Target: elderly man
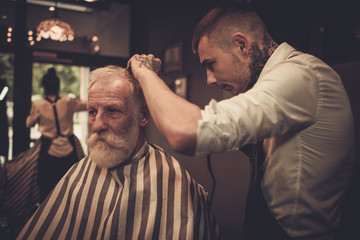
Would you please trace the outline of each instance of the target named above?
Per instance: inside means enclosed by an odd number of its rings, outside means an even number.
[[[211,212],[206,191],[191,178],[188,172],[171,156],[158,147],[147,143],[145,136],[144,129],[149,120],[149,113],[140,88],[138,84],[124,68],[113,66],[109,66],[95,70],[90,73],[90,82],[88,90],[88,108],[90,133],[87,140],[90,155],[74,165],[62,179],[21,231],[17,239],[214,239],[219,237],[219,233],[214,216]]]

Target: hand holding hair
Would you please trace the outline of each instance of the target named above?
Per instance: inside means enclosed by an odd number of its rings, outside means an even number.
[[[153,55],[151,54],[147,55],[143,54],[142,55],[137,54],[133,55],[128,62],[127,67],[128,71],[133,74],[135,78],[138,78],[138,74],[147,70],[151,70],[153,72],[157,74],[159,74],[161,67],[161,60]]]

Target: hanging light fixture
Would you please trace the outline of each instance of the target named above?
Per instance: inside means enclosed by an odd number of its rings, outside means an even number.
[[[73,41],[74,39],[74,31],[70,25],[58,17],[57,8],[57,0],[55,4],[55,9],[53,10],[54,14],[54,16],[41,22],[40,23],[37,28],[37,41],[41,41],[41,38],[47,39],[51,39],[57,41],[63,42],[64,41]]]

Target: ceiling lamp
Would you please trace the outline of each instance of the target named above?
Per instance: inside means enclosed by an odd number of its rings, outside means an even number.
[[[69,24],[64,21],[58,17],[57,13],[57,9],[55,5],[54,16],[54,17],[45,20],[41,22],[40,23],[37,28],[37,41],[41,41],[41,38],[47,39],[51,39],[57,41],[63,42],[64,41],[73,41],[74,39],[74,31]]]

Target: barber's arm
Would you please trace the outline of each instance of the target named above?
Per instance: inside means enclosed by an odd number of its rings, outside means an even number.
[[[172,92],[163,80],[158,77],[157,73],[159,72],[161,65],[160,59],[156,58],[152,55],[140,55],[136,54],[128,61],[128,66],[134,76],[139,82],[141,86],[152,117],[156,125],[160,131],[166,138],[173,149],[181,154],[194,155],[196,147],[196,141],[198,121],[201,117],[200,108],[196,105],[189,102]]]

